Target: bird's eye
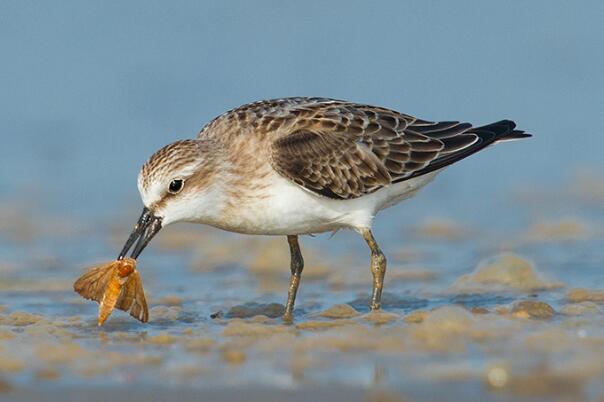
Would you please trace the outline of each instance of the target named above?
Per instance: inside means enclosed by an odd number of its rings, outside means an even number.
[[[183,188],[184,182],[184,180],[180,179],[175,179],[171,181],[169,187],[169,192],[172,194],[176,194],[180,192]]]

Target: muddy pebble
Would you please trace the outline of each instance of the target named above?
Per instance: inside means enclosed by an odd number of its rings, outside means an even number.
[[[546,303],[541,301],[531,300],[526,300],[515,303],[511,312],[515,317],[522,318],[544,319],[548,319],[554,316],[555,311],[550,305]]]
[[[511,290],[515,290],[527,292],[537,290],[559,288],[561,284],[546,279],[537,272],[532,262],[516,254],[508,253],[484,260],[478,264],[478,266],[473,273],[464,275],[457,279],[450,289],[451,291],[468,293],[473,292],[479,293],[492,291]]]
[[[285,310],[284,305],[277,303],[262,304],[254,303],[247,303],[247,304],[235,306],[230,309],[226,314],[226,318],[247,318],[259,315],[263,315],[272,318],[276,318],[282,316]]]
[[[509,374],[508,370],[504,367],[500,366],[493,366],[488,369],[487,374],[487,381],[490,386],[494,388],[501,388],[507,385],[509,380]]]
[[[337,327],[350,326],[359,326],[359,324],[352,320],[348,319],[336,319],[329,321],[308,321],[296,324],[296,328],[300,330],[323,330]]]
[[[604,290],[591,290],[583,288],[574,288],[569,290],[566,296],[567,300],[571,302],[581,302],[585,301],[600,302],[604,301]]]
[[[72,339],[77,335],[63,328],[44,321],[40,321],[36,323],[29,325],[25,327],[24,332],[31,336],[44,337],[50,335],[63,339]]]
[[[369,390],[365,396],[364,402],[406,402],[410,400],[401,395],[396,393],[392,391],[380,390]]]
[[[120,331],[116,331],[111,333],[111,339],[118,342],[139,342],[143,340],[144,340],[144,335],[140,333],[133,333]]]
[[[361,314],[351,306],[347,304],[339,304],[330,307],[317,315],[322,317],[335,319],[342,318],[352,318]]]
[[[166,321],[174,321],[178,320],[182,310],[182,308],[178,306],[166,306],[160,305],[162,306],[153,306],[149,311],[150,322]]]
[[[505,315],[509,314],[510,310],[508,307],[499,305],[494,308],[494,312],[499,315]]]
[[[404,344],[405,338],[396,333],[391,334],[381,330],[380,328],[375,328],[360,327],[356,328],[342,327],[344,328],[330,329],[313,336],[303,338],[300,342],[297,343],[298,347],[303,345],[304,349],[314,351],[318,350],[348,352],[373,351],[381,351],[391,353],[405,351]]]
[[[85,349],[79,344],[72,342],[66,342],[64,343],[42,343],[36,346],[36,355],[38,359],[50,365],[64,364],[72,362],[79,359],[90,357],[93,353],[86,349]]]
[[[367,321],[376,325],[383,325],[392,322],[401,318],[398,314],[393,313],[385,312],[381,310],[371,311],[368,313],[363,315],[362,318]]]
[[[212,338],[201,337],[199,338],[195,338],[186,340],[183,345],[186,350],[196,352],[204,353],[209,351],[215,343]]]
[[[185,364],[174,367],[169,367],[168,374],[173,377],[179,381],[183,380],[183,378],[196,379],[208,372],[207,366],[206,368],[197,364]]]
[[[428,311],[421,310],[417,310],[410,313],[403,318],[403,320],[407,323],[422,323],[428,314]]]
[[[11,373],[16,373],[22,371],[25,367],[25,362],[8,356],[3,356],[0,359],[0,372]]]
[[[159,345],[170,345],[176,342],[176,337],[169,334],[164,333],[154,336],[150,336],[146,338],[146,341],[152,344]]]
[[[245,351],[238,349],[234,349],[230,347],[223,347],[220,354],[222,358],[226,363],[236,365],[243,364],[246,360],[247,357]]]
[[[13,332],[9,330],[6,330],[0,329],[0,340],[7,340],[14,339],[16,336],[17,335]]]
[[[282,325],[266,325],[264,324],[247,322],[240,319],[234,319],[228,323],[222,333],[223,336],[269,336],[278,333],[283,333],[292,331],[291,327]]]
[[[252,322],[266,324],[271,323],[275,321],[274,318],[269,317],[265,315],[256,315],[254,316],[249,318],[249,321]]]
[[[507,389],[512,393],[518,395],[534,397],[539,396],[549,396],[550,398],[545,400],[572,401],[582,400],[584,398],[580,398],[583,379],[570,375],[557,372],[546,367],[540,367],[536,369],[516,376],[511,377]]]
[[[10,383],[6,380],[0,377],[0,393],[6,393],[11,391],[12,389],[12,387]]]
[[[473,340],[482,340],[486,335],[486,330],[477,325],[473,315],[467,310],[458,306],[444,306],[436,309],[428,313],[422,321],[416,325],[407,327],[412,339],[417,346],[427,350],[441,352],[447,352],[460,351],[464,349],[466,342]]]
[[[490,312],[487,308],[481,307],[473,307],[471,310],[472,313],[475,314],[487,314]]]
[[[567,315],[584,315],[597,314],[601,312],[600,307],[596,303],[589,301],[583,301],[583,302],[567,304],[560,309],[560,313]]]
[[[42,321],[43,317],[39,315],[26,312],[12,312],[8,317],[8,324],[15,326],[26,326]]]
[[[48,380],[55,380],[59,378],[60,378],[60,372],[57,370],[53,368],[43,368],[35,371],[35,374],[34,374],[37,379]]]

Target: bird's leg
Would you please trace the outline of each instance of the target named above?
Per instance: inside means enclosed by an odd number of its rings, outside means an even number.
[[[383,254],[374,238],[370,229],[365,228],[360,231],[363,237],[367,243],[371,251],[371,270],[373,277],[373,288],[372,297],[370,305],[371,310],[376,310],[380,309],[381,301],[381,296],[383,287],[383,283],[386,270],[386,259],[384,254]]]
[[[298,241],[298,235],[288,235],[287,238],[289,244],[291,257],[290,270],[291,268],[291,275],[290,284],[288,290],[288,296],[283,317],[285,321],[291,322],[293,317],[293,311],[297,292],[300,281],[304,263]]]

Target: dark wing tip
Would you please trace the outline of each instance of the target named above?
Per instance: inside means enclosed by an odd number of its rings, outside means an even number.
[[[506,139],[518,139],[529,138],[533,136],[532,134],[524,132],[525,131],[519,130],[514,130],[509,134],[504,137]]]
[[[469,131],[476,133],[480,136],[481,133],[488,133],[487,136],[492,138],[492,141],[503,141],[507,140],[527,138],[533,136],[527,133],[522,130],[516,130],[516,124],[514,121],[506,119],[487,125],[475,128]]]

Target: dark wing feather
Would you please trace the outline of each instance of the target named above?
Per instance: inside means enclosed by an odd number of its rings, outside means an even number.
[[[440,169],[467,157],[498,141],[514,140],[531,137],[531,135],[524,132],[525,131],[515,129],[516,125],[513,121],[507,120],[501,120],[501,121],[480,127],[474,128],[468,123],[459,123],[444,130],[432,131],[428,133],[421,125],[415,126],[411,126],[407,131],[414,132],[420,132],[440,139],[444,143],[444,148],[437,158],[424,168],[413,172],[408,177],[394,181],[396,182],[415,177]],[[432,123],[438,125],[444,123]]]
[[[476,135],[463,135],[472,126],[466,123],[450,122],[434,123],[415,119],[409,116],[385,109],[353,104],[326,105],[306,122],[302,128],[280,137],[272,143],[271,162],[276,171],[298,184],[317,193],[331,198],[344,199],[356,198],[393,183],[407,179],[426,169],[438,158],[461,149],[476,141]]]
[[[279,139],[273,144],[273,162],[278,171],[298,184],[328,197],[347,198],[351,195],[359,196],[375,188],[391,183],[391,177],[387,169],[379,158],[364,143],[352,141],[344,135],[332,135],[319,132],[305,131],[298,131]]]
[[[422,120],[388,109],[334,100],[314,98],[290,98],[249,104],[221,118],[225,120],[234,119],[241,125],[252,124],[259,131],[280,133],[272,143],[270,157],[272,166],[279,174],[312,191],[331,198],[342,199],[352,199],[375,191],[392,183],[399,182],[437,170],[466,157],[499,140],[522,138],[530,135],[514,129],[516,125],[507,119],[484,127],[472,128],[471,124],[453,121],[433,122]]]

